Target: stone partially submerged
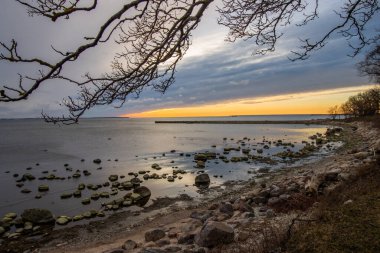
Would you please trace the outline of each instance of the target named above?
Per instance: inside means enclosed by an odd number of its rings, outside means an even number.
[[[34,209],[26,209],[21,215],[22,219],[26,222],[31,222],[31,223],[39,225],[40,224],[47,224],[56,222],[52,214],[49,210],[36,208]]]
[[[130,197],[135,204],[140,207],[145,205],[149,200],[151,195],[151,192],[147,187],[143,186],[139,186],[137,187],[136,187]]]
[[[199,187],[208,187],[210,183],[210,178],[208,174],[206,173],[202,173],[204,174],[197,175],[195,178],[195,185]]]

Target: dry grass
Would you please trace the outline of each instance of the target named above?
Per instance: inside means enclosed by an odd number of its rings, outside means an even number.
[[[322,199],[318,209],[314,216],[317,221],[301,225],[297,232],[294,233],[286,245],[286,252],[293,253],[312,252],[327,252],[331,253],[346,252],[358,252],[369,253],[380,252],[380,170],[379,166],[374,165],[361,168],[359,179],[349,185],[343,185],[332,194]],[[348,200],[352,200],[354,202],[344,205],[343,203]]]
[[[241,228],[240,233],[244,233],[245,235],[243,239],[238,237],[238,242],[231,244],[218,247],[211,250],[210,253],[268,253],[279,252],[282,243],[286,238],[286,232],[288,224],[290,221],[290,219],[280,221],[278,220],[275,221],[267,219],[259,223],[252,224],[244,228]]]
[[[375,128],[380,129],[380,115],[375,115],[373,116],[360,117],[354,118],[349,118],[342,121],[346,122],[365,122],[371,124]]]
[[[314,197],[306,196],[305,194],[301,193],[296,193],[291,196],[286,202],[280,202],[269,206],[273,209],[278,213],[288,213],[290,212],[299,210],[300,211],[305,211],[309,209],[313,204],[316,200]]]

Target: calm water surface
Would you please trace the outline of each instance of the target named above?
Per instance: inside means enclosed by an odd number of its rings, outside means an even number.
[[[37,207],[48,208],[56,215],[75,215],[90,209],[100,209],[101,203],[112,199],[100,199],[87,206],[81,205],[81,199],[92,196],[93,191],[84,190],[81,198],[60,199],[60,194],[73,192],[80,183],[100,184],[107,182],[109,174],[126,175],[123,181],[131,179],[128,173],[146,169],[159,174],[167,173],[171,174],[174,166],[189,171],[181,179],[171,183],[164,179],[156,180],[150,179],[141,183],[152,190],[152,199],[162,196],[174,197],[182,193],[197,197],[199,193],[193,183],[198,169],[194,168],[193,153],[207,151],[223,153],[223,148],[238,146],[237,141],[247,137],[247,148],[259,148],[263,139],[272,141],[281,139],[287,142],[295,142],[294,151],[303,147],[302,140],[307,140],[309,135],[325,132],[326,126],[287,125],[233,125],[223,124],[217,125],[155,124],[153,119],[114,119],[84,119],[78,125],[62,126],[47,124],[40,120],[31,119],[19,120],[0,120],[0,216],[11,211],[20,213],[27,208]],[[212,185],[219,185],[228,180],[247,180],[251,175],[247,171],[267,166],[267,164],[227,163],[211,161],[206,164],[205,170],[211,175],[223,175],[223,179],[211,177]],[[52,181],[38,180],[26,182],[23,188],[17,187],[15,181],[25,173],[30,173],[37,177],[46,176],[42,171],[48,171],[60,177],[70,177],[74,172],[66,171],[64,164],[68,164],[75,170],[87,170],[92,173],[89,177],[82,176],[77,179],[56,180]],[[320,118],[326,116],[296,116],[217,117],[213,118],[181,118],[181,120],[289,120]],[[38,194],[37,187],[42,184],[50,185],[50,191],[42,194],[41,200],[33,198]],[[283,147],[273,146],[263,153],[268,156],[283,150]],[[163,168],[159,171],[153,171],[150,166],[156,162]],[[98,166],[91,161],[99,157],[103,162]],[[229,157],[243,155],[238,151],[232,151]],[[26,194],[19,192],[25,188],[31,189],[32,193]],[[127,192],[121,191],[115,198],[123,197]],[[192,154],[192,157],[180,156],[180,153]],[[97,192],[110,191],[110,188],[102,188]],[[19,174],[18,178],[13,176]]]

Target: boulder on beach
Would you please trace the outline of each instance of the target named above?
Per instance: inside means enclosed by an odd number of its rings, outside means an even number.
[[[161,229],[154,229],[147,231],[145,234],[145,238],[146,242],[155,241],[156,241],[164,237],[165,237],[165,232]]]
[[[199,234],[198,233],[195,239],[196,244],[197,244],[202,247],[213,247],[222,244],[228,244],[233,242],[234,240],[234,230],[228,225],[224,223],[220,222],[210,222],[203,226],[203,227]]]
[[[204,174],[197,175],[195,178],[195,185],[198,186],[208,186],[210,183],[210,178],[208,174],[206,173],[202,173]]]
[[[45,209],[33,208],[35,209],[26,209],[21,215],[21,216],[24,221],[31,222],[31,223],[39,225],[40,224],[47,224],[56,222],[52,214],[49,210]]]
[[[136,246],[138,246],[136,242],[132,240],[128,240],[122,245],[122,249],[126,250],[129,251],[127,250],[132,250],[136,248],[138,247]]]

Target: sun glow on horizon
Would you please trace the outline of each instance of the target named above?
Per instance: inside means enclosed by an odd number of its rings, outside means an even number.
[[[341,88],[320,91],[297,93],[253,98],[249,98],[233,100],[228,100],[211,104],[198,105],[185,107],[165,108],[135,113],[125,114],[120,115],[120,117],[142,118],[157,117],[196,117],[219,116],[259,115],[294,114],[328,114],[328,108],[335,105],[339,105],[346,101],[349,97],[363,91],[374,87],[374,85],[365,85],[365,86]]]

